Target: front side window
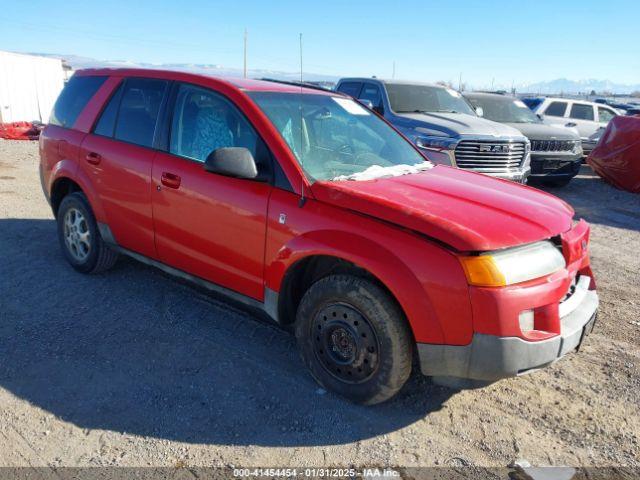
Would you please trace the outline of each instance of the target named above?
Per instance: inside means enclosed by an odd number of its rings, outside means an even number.
[[[570,118],[574,119],[583,120],[594,121],[594,111],[593,106],[588,104],[584,104],[574,103],[571,108],[570,114]]]
[[[267,165],[261,165],[266,162],[264,148],[260,139],[243,115],[226,99],[213,91],[192,85],[182,84],[179,88],[176,99],[171,127],[170,146],[170,153],[202,162],[216,149],[230,147],[243,147],[249,150],[258,164],[259,170]]]
[[[385,122],[352,99],[327,95],[302,93],[249,92],[249,94],[267,116],[283,138],[306,173],[313,180],[332,180],[338,177],[347,177],[364,171],[372,167],[391,167],[399,165],[411,165],[424,164],[425,160],[420,153]]]
[[[387,92],[389,99],[391,109],[397,113],[462,113],[476,116],[475,112],[459,92],[452,89],[437,86],[416,84],[386,83]]]
[[[49,120],[50,124],[69,128],[73,127],[74,123],[81,112],[89,101],[102,85],[105,81],[107,77],[103,76],[79,76],[75,75],[69,80],[60,94],[55,104]]]
[[[560,117],[564,117],[567,107],[567,102],[562,102],[554,101],[556,102],[551,102],[545,111],[545,115]]]
[[[119,109],[114,135],[116,139],[150,148],[153,144],[153,139],[160,106],[168,84],[166,80],[137,78],[131,78],[126,80]]]
[[[607,123],[617,115],[611,111],[605,108],[598,107],[599,122],[603,123]]]
[[[360,92],[362,84],[359,82],[344,82],[339,85],[337,91],[338,91],[354,98],[357,98]]]

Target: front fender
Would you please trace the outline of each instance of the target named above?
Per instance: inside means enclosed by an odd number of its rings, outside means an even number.
[[[412,270],[391,250],[364,236],[339,230],[317,230],[304,233],[291,239],[280,248],[274,258],[266,265],[265,278],[267,287],[279,293],[284,278],[288,270],[302,259],[317,255],[324,255],[339,258],[350,262],[367,271],[377,278],[394,296],[403,310],[417,339],[421,337],[419,341],[428,341],[432,343],[443,343],[445,336],[429,296]]]

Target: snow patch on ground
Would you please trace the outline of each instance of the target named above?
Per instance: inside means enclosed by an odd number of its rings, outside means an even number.
[[[385,178],[418,173],[434,167],[430,162],[423,162],[413,165],[408,165],[404,164],[385,167],[374,165],[361,172],[359,172],[349,175],[343,175],[335,177],[332,181],[345,181],[349,180],[356,181],[361,181],[372,180],[380,178]]]

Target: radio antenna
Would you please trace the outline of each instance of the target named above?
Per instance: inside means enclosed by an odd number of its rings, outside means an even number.
[[[299,208],[302,208],[306,202],[305,193],[304,161],[304,131],[303,104],[302,100],[303,90],[303,66],[302,33],[299,34],[300,78],[300,93],[299,102],[300,124],[300,162],[302,167],[301,188],[301,196],[299,202]]]

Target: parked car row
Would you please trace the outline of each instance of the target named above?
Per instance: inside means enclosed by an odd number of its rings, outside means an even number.
[[[40,180],[57,222],[58,239],[66,261],[80,273],[99,273],[112,267],[122,253],[259,310],[276,323],[294,330],[302,359],[320,385],[358,403],[375,404],[393,397],[408,380],[416,357],[422,373],[446,385],[477,386],[544,368],[579,347],[595,325],[598,297],[589,257],[589,226],[584,220],[576,221],[571,206],[550,194],[464,169],[522,181],[528,174],[530,141],[513,127],[482,119],[458,92],[436,86],[351,79],[338,86],[379,111],[383,119],[354,100],[336,92],[246,79],[226,80],[199,74],[141,69],[98,69],[77,72],[67,83],[40,138]],[[459,169],[427,162],[425,152],[434,157]],[[384,117],[409,138],[401,136]]]
[[[493,176],[525,183],[530,173],[530,142],[521,132],[511,126],[498,123],[481,118],[460,92],[440,85],[369,78],[343,78],[337,84],[335,90],[355,98],[379,113],[419,148],[424,151],[432,162],[484,173]]]

